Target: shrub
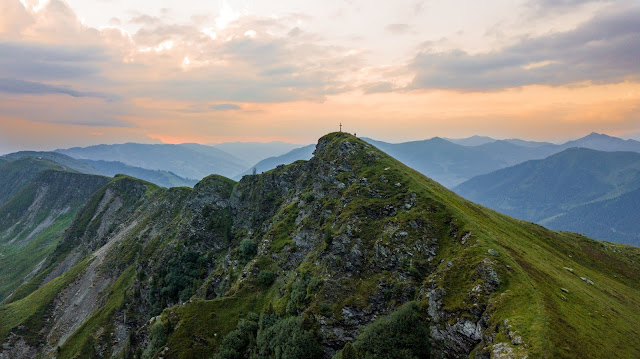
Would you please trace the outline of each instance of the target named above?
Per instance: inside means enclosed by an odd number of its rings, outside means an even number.
[[[373,359],[428,359],[430,351],[428,325],[425,316],[415,302],[409,302],[391,314],[376,321],[365,328],[352,345],[348,343],[341,352],[336,355],[334,359],[368,358]]]
[[[166,318],[162,317],[154,323],[150,328],[151,340],[148,346],[145,350],[143,354],[142,358],[152,358],[158,350],[166,344],[168,338],[169,332],[169,324]]]
[[[247,261],[254,257],[257,253],[257,244],[252,240],[249,239],[245,239],[241,241],[239,249],[240,249],[240,255],[243,260]]]
[[[305,302],[307,295],[307,288],[309,280],[304,276],[300,276],[294,283],[291,289],[290,297],[286,307],[286,312],[291,315],[296,315],[299,307],[302,307]]]
[[[312,330],[305,330],[302,317],[289,317],[277,320],[273,325],[263,328],[258,332],[256,354],[253,358],[296,359],[311,359],[322,358],[322,349],[319,338],[316,332]]]
[[[154,314],[159,312],[168,305],[175,304],[180,300],[185,301],[195,294],[195,289],[208,273],[208,256],[204,253],[199,253],[193,250],[187,250],[183,252],[177,252],[170,258],[164,260],[164,265],[159,268],[152,278],[150,300]]]
[[[261,284],[265,286],[269,286],[273,283],[275,279],[275,274],[272,272],[267,270],[263,270],[259,272],[258,276],[258,280]]]
[[[256,314],[250,313],[247,318],[239,322],[237,328],[226,335],[217,354],[212,358],[217,359],[237,359],[246,358],[245,353],[251,348],[255,346],[255,339],[258,329],[258,318]]]
[[[328,224],[325,229],[324,237],[324,241],[328,247],[331,244],[333,240],[333,231],[332,229]]]
[[[309,192],[305,194],[303,198],[305,202],[309,203],[315,200],[315,196],[311,193]]]
[[[243,358],[260,359],[322,359],[322,349],[319,336],[313,325],[312,319],[299,317],[282,318],[270,311],[258,317],[252,313],[247,319],[240,321],[237,328],[225,337],[214,359],[239,359]]]

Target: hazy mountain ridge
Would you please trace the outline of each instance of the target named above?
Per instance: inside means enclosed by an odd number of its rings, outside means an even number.
[[[74,148],[57,150],[57,152],[65,154],[78,159],[100,160],[121,162],[133,166],[153,170],[163,170],[172,172],[184,178],[201,179],[213,173],[230,177],[246,169],[247,163],[219,149],[209,146],[194,144],[173,145],[169,144],[145,144],[128,143],[116,145],[99,145],[82,148]]]
[[[487,173],[533,158],[543,158],[557,150],[545,147],[537,148],[531,148],[515,145],[506,141],[495,141],[476,146],[465,146],[452,143],[440,137],[436,137],[428,140],[416,141],[394,144],[367,139],[366,140],[407,165],[432,178],[447,187],[452,187],[466,180],[478,175]]]
[[[19,358],[49,353],[59,358],[122,356],[201,358],[216,355],[251,355],[262,358],[285,352],[299,358],[367,356],[379,350],[401,350],[415,357],[540,356],[567,357],[600,357],[613,352],[626,357],[638,356],[639,299],[638,248],[599,242],[571,234],[549,231],[537,225],[515,220],[472,204],[384,154],[375,147],[347,134],[333,133],[320,139],[313,158],[234,182],[218,176],[209,176],[193,188],[164,189],[123,175],[115,178],[95,193],[77,217],[41,271],[0,308],[0,355]],[[411,328],[403,332],[394,332],[395,328]]]
[[[61,165],[70,170],[82,173],[96,175],[100,175],[104,174],[94,168],[84,163],[64,154],[54,152],[36,151],[21,151],[4,155],[5,158],[10,159],[33,158],[41,160],[47,160]]]
[[[263,143],[261,142],[230,142],[212,145],[214,147],[222,150],[236,157],[241,159],[248,164],[255,164],[267,158],[281,156],[297,148],[304,147],[304,145],[277,141]]]
[[[101,160],[97,161],[84,159],[80,161],[89,165],[105,175],[112,177],[118,174],[124,174],[150,182],[163,187],[176,187],[185,186],[192,187],[199,181],[181,177],[169,171],[159,170],[150,170],[138,167],[127,165],[121,162],[113,161],[105,161]]]
[[[313,152],[315,149],[315,144],[294,149],[282,155],[273,157],[267,158],[259,162],[244,172],[234,177],[235,180],[240,180],[243,176],[248,175],[253,173],[254,167],[257,173],[262,173],[275,168],[280,165],[289,164],[299,160],[309,160],[312,156]]]
[[[443,137],[443,139],[456,144],[464,146],[476,146],[497,141],[496,139],[486,136],[475,135],[465,138],[449,138]]]
[[[436,137],[430,139],[400,143],[390,143],[364,138],[404,163],[450,188],[474,177],[530,160],[544,158],[568,148],[583,147],[608,151],[625,149],[640,152],[640,142],[632,140],[624,140],[610,136],[593,133],[588,136],[559,145],[550,143],[512,139],[498,140],[485,136],[475,136],[459,139],[447,139]],[[269,157],[270,153],[283,151],[288,146],[296,145],[277,142],[265,143],[237,142],[208,146],[195,144],[165,145],[124,144],[120,145],[101,145],[57,151],[79,158],[120,162],[140,168],[172,172],[183,178],[192,179],[202,178],[213,173],[236,179],[251,173],[254,167],[259,172],[264,172],[282,164],[288,164],[298,160],[309,160],[313,145],[295,148],[289,152]],[[155,153],[162,149],[182,148],[174,153]],[[216,159],[201,160],[200,156],[210,157],[211,151],[215,152]],[[228,149],[233,155],[225,152],[219,153],[220,149]],[[255,158],[265,158],[256,163]],[[166,185],[165,181],[157,184]]]
[[[556,229],[575,231],[599,238],[624,243],[640,245],[640,212],[632,210],[628,205],[615,208],[616,201],[632,202],[640,185],[640,154],[633,152],[607,152],[581,148],[571,148],[542,160],[530,161],[485,175],[476,177],[454,188],[456,192],[468,199],[515,217],[544,224]],[[606,204],[609,212],[600,207]],[[617,230],[621,223],[626,223]]]
[[[573,141],[569,141],[559,146],[564,149],[574,147],[581,147],[610,152],[613,151],[625,151],[640,152],[640,141],[629,139],[626,140],[594,132],[586,136]]]
[[[640,142],[632,140],[624,140],[610,136],[593,133],[588,136],[559,145],[546,142],[529,141],[517,139],[498,140],[484,136],[476,136],[460,139],[448,139],[437,137],[425,140],[396,143],[389,143],[368,138],[362,139],[371,143],[410,167],[439,182],[447,187],[452,188],[476,176],[485,174],[530,160],[542,159],[569,148],[582,147],[605,151],[616,150],[623,148],[640,152]],[[284,155],[264,160],[254,166],[260,172],[274,168],[278,165],[291,163],[297,160],[306,160],[310,158],[309,146],[306,151],[300,150],[294,150]],[[251,168],[233,178],[238,179],[251,172]]]

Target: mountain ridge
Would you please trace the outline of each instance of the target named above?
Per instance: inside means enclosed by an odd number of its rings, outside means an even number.
[[[133,166],[153,170],[163,170],[170,171],[184,178],[201,179],[212,173],[216,173],[228,176],[233,176],[246,168],[247,164],[227,153],[214,147],[195,144],[183,144],[179,145],[167,144],[148,144],[127,143],[116,145],[99,145],[82,148],[78,147],[67,149],[60,149],[55,151],[79,159],[118,161]]]
[[[638,248],[595,241],[574,234],[551,231],[534,224],[510,218],[467,201],[362,140],[341,132],[322,136],[310,161],[298,161],[237,182],[218,176],[209,176],[193,188],[163,188],[125,176],[117,176],[93,195],[65,235],[45,270],[50,281],[37,274],[12,302],[0,306],[0,353],[26,357],[53,352],[58,358],[112,356],[181,357],[199,358],[220,355],[271,357],[281,352],[299,358],[366,356],[397,349],[415,357],[540,357],[600,357],[616,349],[621,356],[638,356],[637,334],[640,327],[638,261]],[[401,338],[389,334],[389,329],[411,324]],[[403,345],[408,342],[421,344],[417,353]],[[72,293],[82,293],[76,302],[64,300]],[[69,311],[78,312],[77,318],[63,314]]]

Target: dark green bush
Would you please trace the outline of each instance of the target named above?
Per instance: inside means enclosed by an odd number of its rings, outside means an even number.
[[[214,357],[214,359],[238,359],[245,358],[248,351],[256,345],[256,337],[258,330],[258,318],[256,314],[250,313],[246,319],[239,322],[236,329],[225,336],[218,352]]]
[[[247,239],[243,239],[240,244],[239,248],[240,252],[240,255],[243,260],[247,261],[254,257],[257,253],[257,245],[253,240]]]
[[[251,358],[258,359],[268,358],[281,359],[309,359],[322,358],[322,349],[319,336],[313,329],[304,329],[303,318],[299,317],[289,317],[287,318],[278,320],[272,325],[265,327],[261,327],[257,337],[257,341],[256,354]]]
[[[287,304],[286,309],[287,314],[296,315],[298,308],[302,308],[307,296],[307,288],[309,280],[306,276],[302,276],[297,278],[292,287],[291,290],[289,301]]]
[[[275,279],[275,274],[272,272],[267,270],[263,270],[259,272],[258,276],[258,280],[262,285],[267,286],[271,285],[274,281]]]
[[[194,294],[197,287],[208,273],[208,264],[209,260],[206,254],[197,252],[193,250],[187,250],[166,260],[157,270],[152,279],[150,296],[149,300],[155,314],[159,313],[164,308],[169,305],[175,304],[179,301],[186,301]]]
[[[169,324],[166,318],[160,318],[150,327],[151,340],[148,346],[144,352],[141,358],[152,358],[158,350],[166,344],[168,338],[169,332]]]
[[[261,359],[317,359],[322,358],[322,348],[320,344],[320,338],[314,327],[314,321],[310,318],[294,317],[282,318],[273,312],[262,314],[258,320],[255,314],[240,322],[237,328],[225,337],[214,359],[238,359],[242,358]]]
[[[327,246],[331,245],[333,240],[333,231],[329,224],[327,225],[325,229],[324,236],[324,242],[325,242]]]
[[[425,314],[415,302],[409,302],[388,316],[381,318],[365,328],[353,344],[347,344],[342,351],[337,354],[333,359],[351,359],[356,358],[379,359],[428,359],[430,351],[428,325]]]

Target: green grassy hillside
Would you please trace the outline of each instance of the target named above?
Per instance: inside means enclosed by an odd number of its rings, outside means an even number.
[[[20,151],[18,152],[12,153],[5,155],[6,158],[16,160],[26,158],[30,158],[49,161],[56,163],[71,171],[94,175],[102,175],[104,174],[93,167],[71,157],[57,152],[37,151]]]
[[[54,356],[61,358],[121,357],[128,358],[433,358],[456,357],[485,358],[572,358],[639,357],[640,299],[640,249],[598,241],[568,233],[551,231],[532,223],[516,220],[467,201],[359,139],[344,133],[333,133],[321,138],[311,161],[299,161],[256,176],[246,176],[238,183],[219,176],[208,177],[193,188],[164,189],[121,175],[97,191],[76,218],[45,267],[50,281],[35,277],[15,301],[0,307],[0,352],[11,357]]]
[[[5,203],[0,206],[0,300],[5,300],[18,286],[32,278],[43,266],[46,259],[53,251],[80,208],[92,196],[94,192],[108,181],[106,177],[87,175],[51,169],[40,172]]]
[[[55,169],[64,170],[65,167],[54,162],[46,160],[29,157],[25,157],[17,160],[8,160],[4,162],[0,162],[0,205],[4,203],[25,186],[38,174],[43,171],[49,169]]]

